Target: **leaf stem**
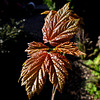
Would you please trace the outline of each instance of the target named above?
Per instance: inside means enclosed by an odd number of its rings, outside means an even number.
[[[55,100],[54,99],[56,92],[58,85],[55,87],[53,84],[52,95],[51,100]]]

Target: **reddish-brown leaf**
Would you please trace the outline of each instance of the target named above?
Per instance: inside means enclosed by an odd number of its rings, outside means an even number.
[[[36,42],[32,41],[34,42],[28,43],[28,47],[29,46],[26,50],[25,49],[26,53],[27,51],[30,56],[34,53],[41,50],[49,50],[49,47],[48,47],[42,43],[40,42]]]
[[[25,64],[22,69],[20,78],[22,78],[22,82],[21,84],[22,86],[25,85],[28,97],[29,97],[29,99],[33,96],[35,92],[38,94],[39,94],[43,87],[45,83],[46,79],[46,75],[45,62],[44,64],[45,60],[47,53],[48,52],[44,51],[40,50],[42,51],[38,51],[33,54],[32,53],[32,57],[26,60]]]
[[[68,78],[68,73],[66,68],[70,68],[71,70],[71,66],[70,62],[66,59],[67,58],[63,56],[59,53],[50,52],[47,57],[46,60],[45,64],[46,68],[47,71],[49,75],[49,79],[52,84],[53,84],[55,88],[57,88],[59,92],[62,92],[65,82],[65,79]]]
[[[72,14],[70,10],[68,10],[69,8],[69,3],[68,3],[64,5],[65,6],[56,12],[52,11],[47,12],[49,13],[45,19],[45,22],[43,28],[42,27],[43,37],[44,43],[50,42],[49,43],[53,46],[55,46],[63,42],[68,41],[75,35],[73,34],[76,34],[79,21],[79,19],[75,19],[74,16],[72,19],[71,16]]]
[[[26,60],[24,65],[22,69],[20,78],[22,78],[22,82],[21,84],[22,86],[25,85],[28,97],[29,97],[29,99],[33,96],[35,92],[38,94],[39,94],[43,87],[45,83],[46,79],[47,72],[49,75],[49,79],[50,81],[59,92],[62,92],[63,87],[64,87],[66,77],[67,79],[68,77],[68,73],[67,68],[71,69],[71,65],[69,61],[63,56],[59,53],[52,52],[52,50],[49,54],[47,51],[39,50],[41,51],[38,51],[32,54],[30,58]]]
[[[85,55],[85,53],[81,52],[76,45],[76,43],[72,42],[68,42],[70,41],[66,42],[60,44],[54,48],[57,52],[62,52],[68,54],[79,56],[80,55]]]

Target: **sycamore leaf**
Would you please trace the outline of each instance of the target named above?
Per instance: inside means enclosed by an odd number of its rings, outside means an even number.
[[[48,47],[42,43],[40,42],[36,42],[32,41],[34,42],[28,43],[28,45],[29,47],[24,51],[28,52],[29,55],[31,55],[36,52],[42,50],[49,50],[49,47]]]
[[[73,18],[70,17],[72,14],[70,10],[68,10],[69,8],[69,3],[68,3],[64,5],[65,6],[56,12],[52,11],[47,12],[50,13],[46,16],[44,25],[42,29],[43,35],[43,37],[44,43],[48,43],[48,42],[53,46],[55,46],[66,41],[69,41],[74,35],[75,34],[76,34],[78,26],[79,21],[78,17],[76,20],[73,16]]]
[[[30,100],[32,96],[33,96],[35,92],[38,94],[39,94],[43,87],[45,83],[46,79],[47,73],[49,74],[49,79],[52,84],[57,88],[59,92],[62,92],[65,82],[65,79],[68,78],[68,73],[67,68],[71,69],[71,65],[69,61],[63,56],[59,53],[52,52],[52,50],[49,54],[47,51],[39,50],[41,51],[38,51],[34,53],[33,53],[31,57],[25,61],[25,64],[22,69],[20,78],[22,78],[22,82],[21,84],[22,86],[25,85],[28,97],[29,97]]]
[[[85,53],[81,52],[76,45],[76,43],[71,42],[67,41],[69,42],[65,42],[60,44],[54,48],[57,52],[62,52],[68,54],[79,56],[80,55],[85,55]]]
[[[46,58],[45,60],[45,64],[48,75],[49,73],[49,78],[50,82],[54,85],[54,87],[58,89],[59,92],[62,92],[65,82],[65,79],[68,78],[68,72],[66,68],[67,68],[71,69],[71,65],[70,62],[66,59],[67,58],[63,56],[59,53],[50,52]]]
[[[33,54],[32,57],[26,60],[25,64],[22,69],[20,78],[22,78],[22,82],[21,84],[22,86],[25,85],[27,93],[29,99],[32,99],[30,98],[34,95],[35,91],[38,95],[39,94],[43,87],[45,83],[46,79],[46,70],[44,64],[44,63],[47,53],[48,52],[44,51],[40,50],[42,51],[38,51]]]

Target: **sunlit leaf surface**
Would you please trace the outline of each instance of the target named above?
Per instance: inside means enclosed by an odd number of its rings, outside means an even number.
[[[56,12],[52,11],[46,12],[43,13],[48,13],[48,15],[46,16],[44,25],[42,29],[43,35],[43,37],[44,43],[48,43],[48,42],[53,46],[55,46],[66,41],[68,41],[76,34],[78,26],[79,20],[80,19],[76,19],[73,17],[71,17],[72,15],[71,11],[69,9],[69,3],[68,3],[66,4],[65,4],[63,8],[62,8]]]
[[[29,99],[33,96],[35,92],[38,94],[39,94],[43,87],[45,83],[47,74],[48,72],[50,82],[56,87],[57,87],[58,91],[61,92],[62,92],[62,90],[64,86],[65,82],[65,78],[68,78],[68,75],[67,68],[71,69],[71,67],[70,62],[66,59],[67,58],[63,56],[59,53],[55,53],[51,51],[49,54],[47,51],[40,50],[40,51],[35,52],[30,58],[25,61],[25,64],[22,69],[21,74],[22,82],[21,84],[22,86],[25,85],[28,97],[29,97]]]

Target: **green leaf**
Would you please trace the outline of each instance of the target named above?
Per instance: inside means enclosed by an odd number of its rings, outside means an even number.
[[[93,60],[95,62],[93,63],[99,65],[100,63],[100,52],[97,57]]]
[[[97,72],[95,72],[94,75],[97,76],[100,74]]]
[[[88,61],[84,62],[86,65],[90,65],[93,64],[93,61],[89,59]]]
[[[98,98],[96,94],[94,97],[94,100],[96,100]]]
[[[88,88],[92,88],[92,83],[88,83]]]
[[[95,93],[100,96],[100,90]]]
[[[92,90],[90,90],[90,95],[94,94],[94,91]]]
[[[95,93],[97,90],[97,88],[95,84],[94,83],[92,88]]]

